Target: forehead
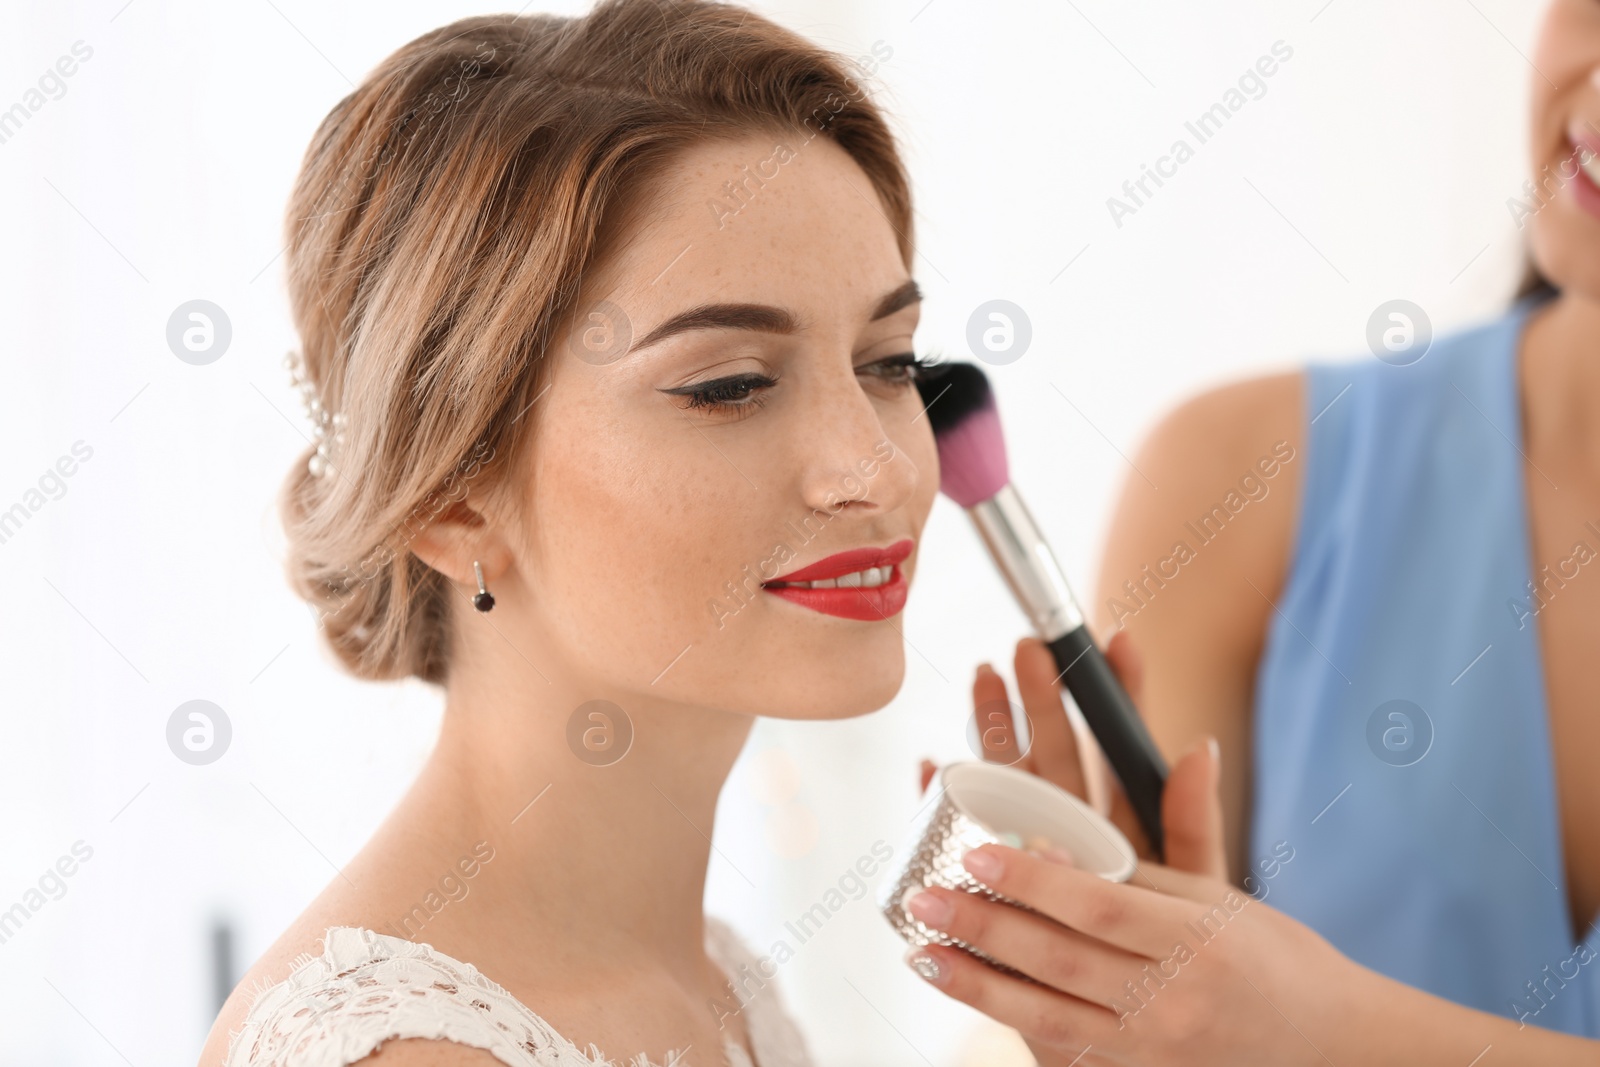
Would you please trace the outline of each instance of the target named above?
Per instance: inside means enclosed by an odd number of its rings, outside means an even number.
[[[586,303],[603,296],[617,302],[643,327],[665,312],[690,303],[721,299],[812,307],[817,313],[864,321],[879,297],[906,277],[896,233],[871,182],[856,162],[828,136],[773,132],[700,142],[681,151],[658,173],[642,196],[633,231],[619,235],[615,249],[585,283]]]

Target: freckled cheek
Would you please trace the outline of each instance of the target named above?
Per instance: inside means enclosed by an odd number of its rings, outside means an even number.
[[[543,541],[556,567],[547,578],[562,599],[579,598],[588,605],[575,610],[613,620],[607,625],[621,631],[642,632],[665,627],[693,641],[692,629],[708,618],[706,600],[718,595],[724,581],[738,577],[741,533],[739,516],[748,514],[753,491],[741,481],[744,495],[677,442],[647,442],[611,437],[603,449],[576,449],[548,457],[543,473],[547,487],[538,504],[546,518]]]

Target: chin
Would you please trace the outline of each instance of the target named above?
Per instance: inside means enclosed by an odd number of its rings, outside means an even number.
[[[1576,236],[1587,221],[1587,217],[1574,220],[1552,219],[1551,232],[1541,235],[1536,233],[1532,244],[1533,258],[1540,271],[1560,291],[1600,303],[1600,227],[1596,228],[1595,238],[1587,242]],[[1557,231],[1556,225],[1570,222],[1572,227],[1563,232]]]
[[[787,659],[764,677],[777,680],[788,698],[780,703],[771,700],[770,690],[762,716],[796,720],[839,720],[863,716],[880,710],[891,702],[903,686],[905,674],[905,652],[900,635],[891,632],[892,645],[875,654],[880,643],[871,641],[854,644],[848,654],[811,666],[794,659]]]
[[[1533,241],[1534,263],[1555,288],[1571,296],[1580,296],[1588,301],[1600,302],[1600,263],[1594,255],[1582,256],[1569,234],[1551,235],[1549,242]],[[1594,244],[1600,247],[1600,234]]]
[[[1559,290],[1600,302],[1600,219],[1571,202],[1572,190],[1563,190],[1562,197],[1530,219],[1532,258],[1540,270]]]

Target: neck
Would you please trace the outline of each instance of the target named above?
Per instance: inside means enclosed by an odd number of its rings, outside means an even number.
[[[704,961],[703,898],[718,796],[753,724],[753,717],[650,699],[637,692],[611,692],[574,678],[541,661],[537,669],[499,637],[467,649],[452,673],[439,741],[409,799],[429,812],[428,821],[456,837],[486,840],[496,851],[485,880],[506,916],[538,943],[577,945],[598,958],[656,962],[680,974]],[[626,710],[624,719],[614,708],[588,708],[573,726],[574,712],[598,694]],[[615,742],[631,725],[633,739],[620,759]]]
[[[1541,456],[1566,468],[1576,467],[1588,471],[1591,477],[1600,477],[1600,301],[1581,295],[1563,293],[1532,314],[1523,338],[1519,379],[1522,392],[1524,432],[1529,455],[1542,466]]]

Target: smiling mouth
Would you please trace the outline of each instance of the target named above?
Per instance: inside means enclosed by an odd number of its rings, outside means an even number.
[[[1569,149],[1562,163],[1572,160],[1592,183],[1600,188],[1600,131],[1592,121],[1575,119],[1567,126],[1566,137]]]
[[[883,621],[900,612],[907,602],[908,582],[902,568],[912,552],[915,542],[910,538],[903,538],[889,546],[847,550],[792,571],[789,575],[762,582],[762,590],[775,598],[820,614],[859,621]]]
[[[1600,189],[1600,152],[1595,152],[1584,147],[1574,146],[1574,158],[1582,171],[1596,187]]]
[[[873,588],[887,584],[894,578],[894,565],[878,567],[872,567],[831,578],[808,581],[770,581],[762,583],[765,588]]]

